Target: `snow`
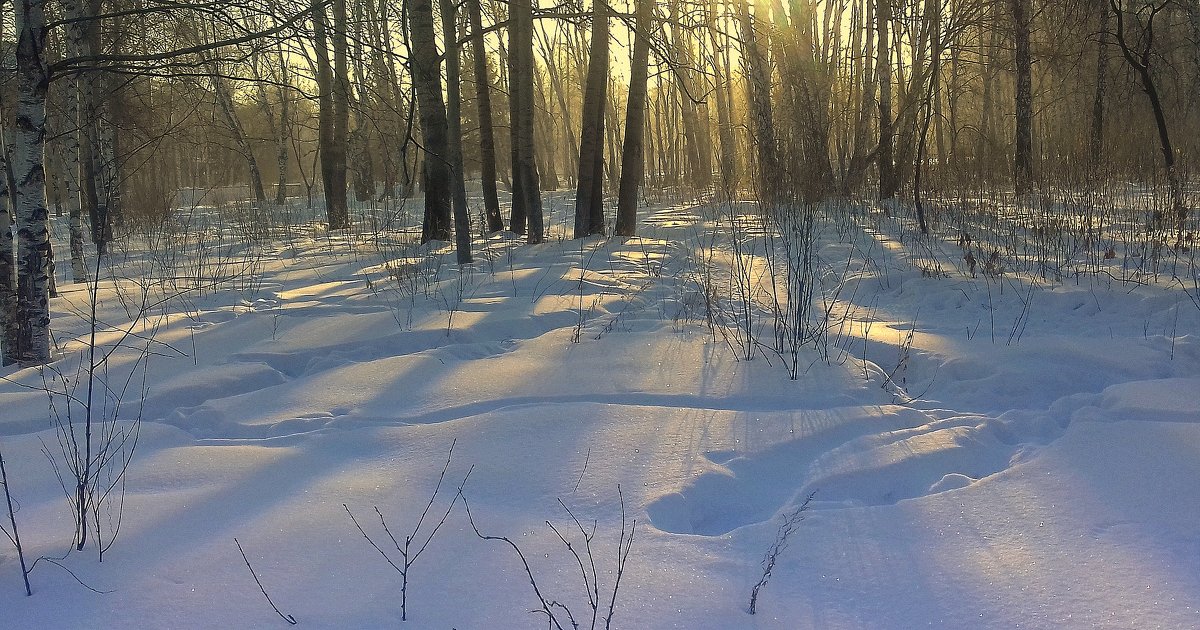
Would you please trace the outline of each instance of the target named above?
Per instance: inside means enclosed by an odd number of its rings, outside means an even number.
[[[45,388],[76,377],[86,339],[87,290],[69,286],[53,304],[60,357],[51,370],[8,369],[0,386],[0,437],[27,555],[41,560],[31,576],[35,596],[23,597],[15,548],[0,545],[0,626],[18,628],[282,628],[237,551],[236,537],[276,606],[307,628],[370,628],[400,625],[400,578],[351,523],[348,508],[376,542],[389,544],[374,507],[399,537],[414,528],[454,450],[425,531],[449,508],[460,483],[480,532],[509,538],[521,548],[544,595],[591,621],[579,566],[546,522],[579,536],[568,509],[591,529],[604,615],[615,575],[623,507],[635,534],[613,617],[614,628],[741,628],[1200,627],[1200,311],[1179,286],[1164,279],[1121,283],[1116,272],[1047,282],[1021,272],[972,277],[946,243],[925,244],[919,255],[894,220],[861,225],[847,237],[824,236],[824,279],[847,270],[835,313],[844,313],[827,362],[806,347],[797,381],[768,352],[740,362],[731,342],[708,327],[696,261],[712,238],[711,210],[662,206],[643,209],[641,238],[565,241],[559,215],[548,243],[530,248],[509,234],[476,240],[479,262],[460,271],[443,243],[421,248],[384,244],[373,234],[331,235],[302,224],[280,241],[212,249],[209,264],[254,271],[222,283],[146,282],[148,311],[138,320],[139,284],[104,280],[99,291],[100,345],[111,349],[108,381],[121,384],[134,371],[118,416],[143,415],[140,439],[127,476],[120,536],[99,562],[94,549],[68,553],[73,527],[67,502],[44,450],[59,453]],[[461,502],[455,500],[444,525],[410,570],[405,624],[417,628],[518,628],[546,626],[521,560],[506,544],[477,538]],[[816,493],[758,600],[758,615],[747,614],[749,596],[781,521]],[[158,263],[153,248],[135,243],[113,256],[113,273],[137,278]],[[930,278],[920,265],[940,257],[946,270]],[[731,261],[723,238],[708,259]],[[151,338],[144,392],[138,365]],[[728,291],[729,269],[712,275]]]

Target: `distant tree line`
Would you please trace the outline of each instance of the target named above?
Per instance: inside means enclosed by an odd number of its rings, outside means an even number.
[[[460,263],[471,261],[470,234],[508,229],[536,244],[545,238],[543,190],[575,190],[575,238],[608,230],[606,202],[616,201],[614,232],[634,235],[636,203],[646,191],[682,198],[753,198],[781,205],[847,196],[914,201],[924,230],[923,196],[972,188],[1009,189],[1018,199],[1058,187],[1084,188],[1114,179],[1164,184],[1174,212],[1159,219],[1182,239],[1191,226],[1187,192],[1200,137],[1200,0],[815,0],[712,2],[705,0],[540,3],[518,0],[3,0],[0,207],[0,308],[4,364],[50,359],[51,214],[67,218],[72,281],[88,278],[87,243],[102,258],[110,242],[138,225],[169,217],[179,190],[239,185],[256,209],[283,206],[298,183],[306,204],[323,203],[331,231],[352,227],[352,206],[423,194],[422,241],[455,239]],[[481,182],[481,207],[468,204],[467,180]]]

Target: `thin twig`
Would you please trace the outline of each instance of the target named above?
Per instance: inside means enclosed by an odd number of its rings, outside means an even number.
[[[589,448],[585,457],[585,461],[582,468],[580,475],[576,483],[573,488],[572,493],[573,494],[576,492],[586,472],[587,467],[590,460],[590,456],[591,448]]]
[[[2,453],[0,453],[0,485],[4,485],[4,492],[11,528],[11,533],[1,527],[0,528],[15,546],[21,567],[25,590],[27,596],[33,596],[29,580],[29,571],[27,567],[22,545],[19,537],[10,487]]]
[[[234,540],[250,573],[266,599],[276,613],[285,621],[291,625],[296,625],[297,622],[291,614],[285,615],[273,602],[259,578],[253,569],[250,562],[236,536]]]

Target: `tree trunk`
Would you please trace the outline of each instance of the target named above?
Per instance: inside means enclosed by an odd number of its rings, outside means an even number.
[[[580,150],[577,139],[574,134],[574,126],[571,107],[567,100],[568,92],[565,88],[559,72],[558,65],[554,59],[555,48],[545,43],[545,53],[544,57],[547,71],[551,85],[551,90],[555,95],[562,116],[561,125],[566,131],[565,135],[567,142],[568,156],[572,164],[578,164]],[[544,35],[545,31],[539,31]],[[543,42],[547,38],[543,37]]]
[[[879,77],[879,145],[878,153],[879,175],[879,200],[893,199],[898,192],[899,184],[894,161],[894,145],[895,131],[892,110],[892,68],[890,56],[892,51],[889,41],[889,33],[892,17],[892,9],[891,0],[879,0],[877,8],[877,29],[878,33],[877,60],[877,73]]]
[[[353,106],[354,126],[348,137],[348,150],[351,160],[355,198],[360,203],[374,199],[376,194],[375,165],[370,146],[372,128],[375,126],[370,119],[372,99],[368,79],[367,65],[369,60],[366,50],[365,41],[363,3],[369,0],[356,0],[352,17],[356,30],[353,40],[353,59],[355,79],[355,96]]]
[[[759,200],[763,204],[773,205],[781,201],[781,183],[782,171],[779,160],[775,135],[771,99],[770,68],[764,58],[747,2],[743,0],[739,4],[743,46],[743,60],[749,84],[752,139],[757,148]]]
[[[465,186],[465,174],[463,168],[461,115],[460,51],[458,46],[457,11],[454,0],[439,0],[442,17],[443,39],[446,44],[445,56],[446,60],[447,130],[448,139],[447,154],[451,169],[451,193],[457,260],[460,265],[471,263],[471,224]]]
[[[233,101],[223,76],[215,62],[208,61],[210,76],[219,108],[234,142],[246,161],[255,207],[260,210],[265,208],[267,204],[262,175],[252,146],[237,115]]]
[[[509,48],[511,117],[513,165],[513,209],[512,224],[514,233],[526,233],[529,244],[541,243],[544,239],[544,221],[535,149],[534,126],[534,80],[533,73],[532,0],[511,0],[510,5],[510,43]]]
[[[432,0],[411,0],[408,9],[412,42],[410,63],[420,117],[424,155],[423,184],[425,199],[425,209],[421,243],[433,240],[449,241],[451,234],[451,165],[448,145],[446,109],[442,97],[441,71],[435,35]]]
[[[333,32],[329,33],[324,1],[314,0],[312,6],[314,28],[318,92],[318,136],[322,185],[324,190],[329,230],[338,230],[350,227],[347,202],[346,145],[348,130],[348,85],[346,61],[346,17],[344,0],[333,0],[334,23]],[[329,59],[332,46],[333,60]]]
[[[553,118],[551,100],[547,92],[546,82],[541,72],[534,72],[534,79],[535,92],[539,100],[539,105],[534,107],[534,116],[537,141],[535,147],[538,158],[540,180],[543,188],[549,190],[557,190],[560,186],[558,171],[558,146],[555,140],[555,133],[556,126]]]
[[[1015,58],[1015,77],[1016,85],[1015,94],[1016,120],[1014,166],[1014,188],[1019,198],[1031,192],[1034,176],[1032,138],[1032,66],[1030,46],[1030,15],[1029,0],[1010,0],[1014,30]]]
[[[330,38],[324,0],[313,0],[312,7],[315,40],[316,74],[318,89],[318,140],[322,186],[324,191],[328,226],[331,231],[348,228],[348,209],[346,203],[346,181],[345,138],[344,129],[340,119],[344,110],[337,104],[343,89],[337,86],[340,82],[330,58]],[[339,130],[344,131],[339,139]],[[337,40],[336,32],[332,39]]]
[[[940,6],[937,0],[927,0],[926,5],[927,12],[930,58],[929,78],[923,107],[924,113],[918,138],[918,144],[915,163],[913,195],[920,230],[924,235],[929,233],[922,193],[925,157],[927,152],[929,128],[936,111],[937,86],[942,50],[940,28]]]
[[[276,132],[276,155],[277,179],[275,203],[278,207],[286,206],[289,156],[288,143],[291,123],[290,108],[290,96],[286,87],[288,80],[287,62],[280,55],[281,85],[278,90],[280,101],[280,106]]]
[[[720,193],[726,197],[731,197],[737,187],[737,147],[734,139],[729,102],[731,79],[728,67],[728,36],[718,24],[719,9],[724,5],[713,1],[708,5],[708,33],[712,43],[712,61],[711,66],[714,90],[713,95],[717,104],[718,136],[720,149],[719,162],[719,170],[721,189]]]
[[[500,211],[498,198],[495,147],[490,90],[490,82],[481,16],[480,0],[467,0],[466,4],[472,33],[471,43],[472,47],[476,90],[476,102],[478,110],[480,143],[481,177],[488,232],[496,232],[503,229],[503,221]]]
[[[523,190],[524,182],[523,171],[521,117],[523,91],[519,86],[520,67],[521,31],[518,4],[527,0],[511,0],[509,4],[508,27],[509,36],[506,63],[508,78],[509,124],[509,145],[511,180],[510,186],[511,196],[510,230],[517,235],[527,235],[527,200]]]
[[[333,82],[332,86],[333,128],[331,151],[328,157],[331,162],[331,190],[325,190],[327,202],[337,221],[331,220],[331,229],[340,229],[349,227],[349,217],[347,201],[347,147],[349,136],[350,87],[348,65],[348,25],[346,0],[333,0],[333,31],[331,35],[333,58]]]
[[[1108,72],[1106,35],[1110,24],[1110,13],[1106,0],[1095,0],[1098,16],[1098,24],[1096,48],[1096,81],[1092,107],[1089,143],[1089,167],[1092,173],[1091,185],[1095,185],[1104,157],[1104,135],[1105,95],[1107,90]]]
[[[17,285],[17,320],[20,327],[19,338],[12,353],[19,361],[29,363],[46,363],[50,358],[49,262],[50,246],[45,191],[44,151],[45,143],[46,100],[49,78],[44,56],[46,40],[45,0],[16,0],[16,46],[17,96],[12,158],[14,179],[13,202],[17,233],[16,250]]]
[[[622,236],[633,236],[636,232],[636,218],[639,190],[644,174],[644,140],[650,41],[653,0],[638,0],[636,9],[635,38],[632,52],[630,85],[627,100],[625,127],[621,158],[621,177],[619,187],[615,234]]]
[[[604,233],[603,195],[604,189],[604,133],[606,94],[608,81],[609,21],[606,0],[593,0],[593,19],[587,76],[583,99],[582,128],[580,137],[574,233],[574,239]]]
[[[81,153],[83,114],[81,103],[81,82],[78,75],[73,74],[65,77],[65,109],[62,133],[63,141],[63,171],[62,175],[64,195],[68,213],[72,276],[73,282],[85,282],[88,276],[84,252],[83,213],[81,179],[82,166]],[[75,22],[66,27],[65,47],[67,56],[77,56],[83,54],[84,30],[81,23]],[[65,0],[61,5],[66,18],[81,19],[83,6],[76,0]]]
[[[1166,172],[1177,234],[1176,243],[1181,242],[1188,215],[1188,211],[1183,199],[1182,183],[1178,170],[1163,103],[1151,70],[1151,64],[1154,54],[1153,46],[1154,21],[1158,13],[1165,8],[1166,4],[1160,5],[1148,11],[1144,27],[1143,46],[1140,52],[1135,52],[1127,39],[1124,10],[1117,4],[1118,0],[1110,0],[1116,20],[1116,40],[1123,56],[1130,67],[1137,73],[1153,114]]]
[[[858,189],[866,175],[870,160],[868,153],[871,131],[871,123],[878,110],[876,95],[878,84],[875,74],[875,66],[872,62],[875,58],[875,38],[871,36],[871,29],[874,23],[874,2],[870,0],[860,0],[855,9],[863,13],[856,24],[850,50],[856,51],[863,50],[861,56],[856,56],[854,64],[856,80],[855,84],[859,89],[859,107],[853,114],[854,126],[851,138],[851,147],[849,159],[840,186],[842,195],[848,196]]]
[[[679,27],[681,8],[679,0],[672,0],[669,4],[669,21],[673,24],[668,44],[675,63],[673,75],[678,86],[677,94],[679,101],[680,120],[682,124],[683,153],[685,157],[686,180],[688,187],[694,190],[701,190],[707,187],[711,178],[711,158],[707,151],[706,143],[702,139],[707,132],[707,125],[701,126],[697,100],[702,95],[696,94],[691,49],[684,38],[686,31]]]
[[[2,365],[7,366],[20,361],[21,333],[19,318],[13,225],[12,198],[8,175],[9,169],[8,150],[0,151],[0,158],[3,162],[0,172],[0,351],[2,351]]]
[[[610,77],[608,92],[610,97],[606,98],[605,105],[603,109],[605,118],[604,132],[607,139],[602,145],[605,149],[606,158],[602,164],[601,176],[607,175],[607,188],[603,184],[605,178],[601,177],[602,189],[616,192],[619,186],[620,168],[619,148],[621,140],[618,130],[620,126],[618,107],[617,101],[610,96],[616,93],[615,86]],[[599,219],[603,224],[603,215]]]

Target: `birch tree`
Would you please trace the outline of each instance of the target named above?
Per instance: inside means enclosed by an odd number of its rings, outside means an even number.
[[[17,91],[11,167],[15,186],[12,193],[16,232],[17,309],[16,314],[19,329],[11,356],[24,363],[44,363],[51,358],[49,296],[51,247],[49,237],[44,156],[46,133],[46,99],[49,82],[49,73],[45,57],[46,41],[46,0],[15,0],[16,15],[15,24],[17,38],[16,57]]]

